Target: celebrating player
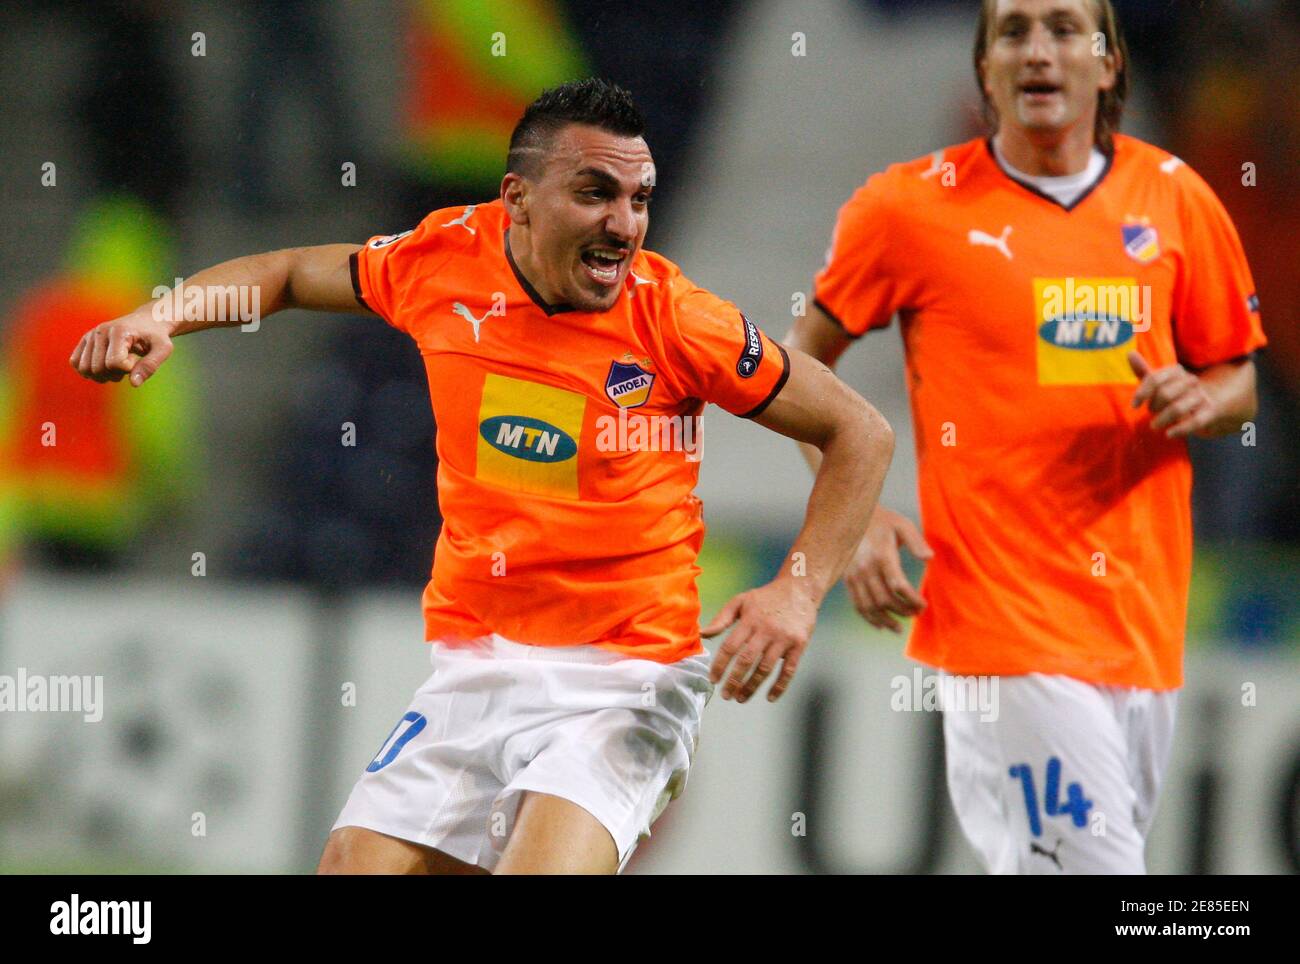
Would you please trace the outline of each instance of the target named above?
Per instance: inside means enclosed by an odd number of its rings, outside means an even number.
[[[1126,51],[1110,0],[984,0],[978,23],[974,65],[994,134],[876,174],[843,206],[815,292],[815,307],[785,341],[832,366],[852,339],[901,318],[918,457],[924,538],[907,518],[878,507],[845,579],[859,611],[874,626],[901,631],[897,617],[917,616],[906,653],[949,674],[998,676],[998,718],[950,702],[944,714],[948,787],[963,830],[991,872],[1142,873],[1145,845],[1170,747],[1179,686],[1191,556],[1189,435],[1218,436],[1239,431],[1256,409],[1253,351],[1264,344],[1251,277],[1234,227],[1211,189],[1177,157],[1117,132],[1127,85]],[[930,561],[919,594],[903,575],[899,547]]]
[[[434,211],[412,231],[354,244],[293,249],[238,259],[195,274],[178,297],[167,297],[85,334],[70,361],[87,378],[144,382],[168,356],[174,336],[242,320],[232,304],[242,286],[255,286],[266,314],[288,307],[373,312],[414,339],[424,357],[437,426],[438,490],[444,520],[422,606],[434,671],[360,778],[324,848],[322,872],[616,872],[687,777],[704,704],[724,676],[723,696],[747,700],[779,666],[768,699],[784,693],[809,640],[821,599],[843,572],[863,534],[892,452],[892,434],[881,416],[822,365],[772,342],[734,306],[691,284],[669,260],[642,249],[655,173],[640,113],[624,89],[593,79],[552,88],[528,108],[514,132],[498,201]],[[704,533],[698,498],[698,419],[706,401],[819,449],[823,459],[793,551],[802,564],[729,601],[703,635],[732,630],[711,664],[702,653],[695,561]]]

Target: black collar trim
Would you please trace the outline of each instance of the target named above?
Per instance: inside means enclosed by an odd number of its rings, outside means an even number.
[[[996,155],[991,136],[985,140],[985,145],[990,157],[1001,172],[1015,184],[1038,197],[1044,199],[1068,212],[1074,209],[1096,190],[1106,178],[1112,167],[1114,159],[1114,152],[1106,153],[1104,167],[1094,182],[1069,205],[1065,205],[1050,195],[1040,190],[1033,185],[1020,180],[1008,171]]]
[[[518,283],[531,300],[548,316],[577,310],[574,306],[567,304],[549,304],[540,295],[520,270],[511,252],[509,241],[509,229],[507,228],[503,237],[503,245],[507,261]]]

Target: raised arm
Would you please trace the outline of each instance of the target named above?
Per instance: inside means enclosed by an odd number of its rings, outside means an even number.
[[[820,363],[798,351],[790,351],[790,376],[780,393],[756,420],[765,427],[816,448],[821,458],[801,530],[779,575],[769,584],[735,596],[702,633],[709,638],[736,624],[714,659],[711,676],[716,683],[723,678],[734,656],[735,663],[721,695],[744,702],[755,692],[780,661],[783,668],[767,697],[774,701],[786,688],[811,637],[821,600],[840,577],[858,545],[877,501],[893,450],[893,433],[882,415]]]
[[[283,250],[237,258],[200,271],[174,290],[168,289],[125,316],[98,325],[83,335],[70,357],[70,364],[84,377],[101,382],[119,380],[129,373],[131,385],[140,386],[171,354],[171,338],[208,328],[261,323],[260,319],[288,307],[340,312],[365,312],[355,297],[348,260],[359,244],[336,244]]]

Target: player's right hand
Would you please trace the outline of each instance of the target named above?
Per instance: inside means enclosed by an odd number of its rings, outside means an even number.
[[[159,368],[172,352],[169,323],[153,318],[147,307],[114,320],[102,323],[84,334],[70,357],[70,364],[80,375],[98,382],[118,381],[129,374],[131,384],[138,387]]]
[[[927,560],[933,557],[933,552],[918,529],[909,519],[879,505],[872,517],[866,533],[845,574],[845,582],[855,607],[870,625],[902,634],[902,626],[895,617],[917,616],[927,604],[903,573],[899,546],[905,546],[918,559]]]

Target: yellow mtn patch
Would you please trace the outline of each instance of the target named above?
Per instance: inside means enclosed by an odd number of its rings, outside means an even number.
[[[1136,379],[1127,360],[1127,353],[1134,347],[1135,335],[1150,325],[1150,289],[1139,286],[1135,278],[1033,278],[1034,290],[1038,384],[1044,385],[1114,384],[1135,383]]]
[[[585,396],[550,386],[490,373],[485,378],[479,413],[476,477],[484,481],[515,490],[571,499],[578,499],[577,458],[587,400]]]

